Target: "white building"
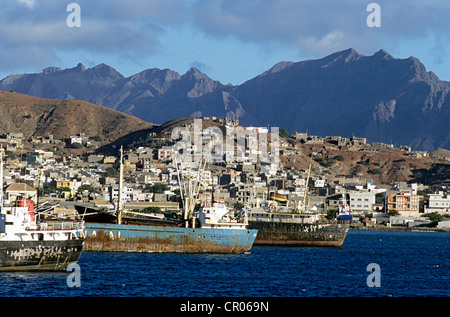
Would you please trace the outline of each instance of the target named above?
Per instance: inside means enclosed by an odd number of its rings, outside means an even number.
[[[428,196],[429,200],[428,203],[428,207],[426,211],[427,213],[432,212],[437,212],[441,213],[450,212],[450,195],[446,195],[441,191],[436,194],[429,194]]]
[[[375,194],[374,192],[366,191],[352,191],[349,193],[350,199],[350,207],[353,212],[361,213],[364,212],[372,212],[373,204],[375,204]]]
[[[77,144],[82,144],[82,137],[80,136],[70,136],[70,144],[79,143]]]
[[[200,176],[201,179],[200,182],[202,185],[203,186],[208,186],[212,184],[212,176],[211,171],[207,170],[202,170]]]
[[[326,181],[322,180],[318,179],[320,180],[316,180],[314,184],[315,189],[316,188],[320,188],[318,187],[323,188],[325,186],[325,182]]]
[[[126,201],[130,202],[133,197],[133,188],[131,187],[127,187],[124,183],[123,188],[123,199],[124,203]],[[111,192],[110,190],[111,196],[111,202],[116,202],[118,201],[119,191],[119,186],[118,184],[111,186]]]

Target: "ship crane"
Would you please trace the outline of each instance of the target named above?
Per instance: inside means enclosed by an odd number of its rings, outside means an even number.
[[[194,176],[192,173],[184,173],[183,171],[182,162],[177,161],[177,155],[173,155],[173,160],[174,160],[177,171],[178,182],[180,187],[180,193],[182,201],[183,201],[184,219],[186,222],[186,227],[188,224],[187,220],[193,216],[196,203],[200,188],[200,179],[201,175],[205,168],[206,164],[206,159],[203,159],[199,164],[197,171]]]

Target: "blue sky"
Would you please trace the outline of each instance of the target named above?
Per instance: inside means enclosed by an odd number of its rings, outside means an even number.
[[[191,67],[197,67],[210,77],[223,83],[239,84],[258,75],[281,61],[297,61],[320,58],[337,51],[352,47],[362,54],[371,55],[382,48],[396,58],[417,57],[442,80],[450,81],[450,1],[444,0],[386,0],[374,1],[352,0],[124,0],[3,0],[0,12],[0,79],[12,74],[40,72],[44,67],[55,66],[63,68],[75,67],[81,61],[87,68],[103,63],[110,65],[126,77],[149,68],[168,68],[183,74]],[[372,2],[379,3],[381,26],[370,28],[366,22],[368,16],[367,5]],[[81,9],[80,20],[81,26],[70,28],[65,21],[71,13],[65,10],[70,3],[77,3]]]

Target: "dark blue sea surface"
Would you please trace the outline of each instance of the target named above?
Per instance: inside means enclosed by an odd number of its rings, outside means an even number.
[[[114,297],[335,297],[408,297],[415,296],[448,297],[450,293],[450,233],[429,232],[373,231],[349,231],[343,246],[339,248],[299,247],[269,247],[255,246],[250,254],[231,255],[201,254],[98,253],[84,252],[79,262],[79,274],[73,279],[75,272],[30,272],[0,273],[0,297],[85,297],[89,296]],[[379,265],[378,287],[368,283],[368,276],[374,273],[367,267],[372,263]],[[78,277],[79,285],[70,287],[68,281],[76,281]]]

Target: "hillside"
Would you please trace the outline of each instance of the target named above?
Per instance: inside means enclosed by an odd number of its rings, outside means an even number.
[[[294,174],[301,174],[308,170],[310,163],[315,176],[320,175],[326,178],[345,179],[349,182],[373,181],[377,185],[391,185],[400,182],[416,182],[428,185],[435,185],[450,184],[450,160],[444,159],[440,156],[434,157],[430,155],[447,154],[446,150],[435,151],[424,157],[414,157],[399,149],[377,148],[369,144],[361,147],[340,147],[328,141],[318,144],[312,144],[295,141],[289,144],[288,139],[293,140],[293,138],[280,137],[280,157],[283,168]],[[138,132],[125,136],[116,142],[117,146],[123,145],[127,148],[136,148],[140,146],[147,146],[154,148],[172,144],[170,136],[174,128],[188,125],[193,122],[193,118],[178,118],[155,127],[145,133]],[[203,129],[210,126],[222,126],[217,121],[202,118]],[[109,145],[105,150],[111,149]]]
[[[429,183],[430,179],[424,182],[424,175],[430,174],[438,161],[429,157],[416,158],[407,156],[404,152],[397,150],[381,149],[377,152],[373,153],[367,153],[360,150],[338,149],[325,149],[325,146],[321,147],[310,145],[302,145],[298,144],[295,149],[301,154],[295,155],[286,155],[281,157],[284,166],[301,170],[306,170],[311,162],[310,155],[314,153],[312,164],[313,170],[325,176],[348,178],[358,178],[367,180],[377,184],[393,184],[399,182],[415,182]],[[450,183],[450,170],[449,168],[447,174],[440,179],[441,183],[445,182]],[[450,167],[449,162],[440,164]]]
[[[32,137],[53,135],[54,139],[63,139],[83,133],[87,136],[99,136],[103,139],[103,143],[112,142],[118,138],[135,131],[150,128],[153,124],[129,115],[84,101],[78,100],[59,100],[39,98],[12,92],[0,91],[0,134],[13,133],[23,133],[25,139]]]

